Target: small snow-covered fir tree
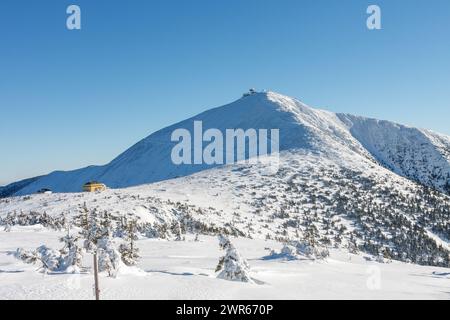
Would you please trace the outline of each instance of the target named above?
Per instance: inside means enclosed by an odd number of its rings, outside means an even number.
[[[113,240],[112,241],[113,228],[110,215],[105,211],[102,216],[97,220],[98,224],[94,225],[93,229],[98,228],[97,230],[93,231],[97,238],[95,245],[97,249],[98,259],[99,272],[107,272],[109,276],[114,277],[116,276],[121,261],[120,254],[116,248],[115,248]]]
[[[128,220],[125,228],[124,233],[126,239],[126,243],[120,244],[119,251],[121,255],[122,261],[128,266],[134,266],[137,262],[140,257],[139,254],[139,250],[135,244],[135,240],[137,240],[137,232],[136,227],[137,223],[136,220]]]
[[[315,259],[324,259],[328,257],[329,255],[329,250],[325,247],[320,246],[316,243],[312,243],[303,241],[294,241],[290,244],[297,248],[297,253],[307,256],[308,258]]]
[[[280,252],[278,252],[274,250],[272,250],[269,257],[274,258],[280,258],[288,260],[295,260],[299,258],[298,252],[296,247],[289,244],[285,243],[282,248]]]
[[[42,268],[41,266],[43,272],[52,271],[59,271],[62,263],[61,256],[59,252],[44,245],[42,245],[36,249],[36,251],[39,257],[42,264]]]
[[[118,220],[115,227],[113,232],[113,236],[119,238],[125,238],[126,236],[126,229],[128,224],[128,220],[127,217],[123,216],[121,216]]]
[[[234,246],[226,236],[218,235],[220,248],[226,251],[226,255],[221,258],[217,267],[216,268],[216,272],[219,272],[218,278],[227,280],[245,282],[253,282],[249,274],[250,268],[248,262],[242,257]]]
[[[4,224],[4,231],[6,232],[10,232],[12,227],[12,225],[7,222]]]
[[[357,254],[359,251],[358,246],[356,240],[353,235],[352,233],[348,242],[347,248],[348,247],[349,252],[353,254]]]
[[[317,228],[315,225],[310,225],[303,233],[302,239],[298,241],[291,241],[289,244],[297,248],[297,253],[304,255],[312,259],[324,259],[329,256],[329,250],[324,246],[320,245],[318,240],[319,236]]]
[[[88,217],[88,223],[85,224],[80,234],[84,239],[84,247],[88,252],[97,253],[99,272],[108,272],[108,275],[114,277],[117,273],[120,263],[120,254],[117,249],[116,249],[112,240],[113,231],[113,227],[110,215],[106,212],[102,213],[95,209],[89,212]]]
[[[4,227],[4,231],[6,232],[10,232],[12,227],[15,224],[14,219],[15,221],[16,212],[13,213],[15,214],[9,213],[8,213],[6,217],[3,219],[1,219],[1,223]]]
[[[100,239],[104,236],[104,230],[102,224],[100,215],[98,211],[95,209],[89,212],[87,220],[88,222],[84,224],[80,234],[84,240],[84,248],[89,252],[94,252],[97,248],[97,244]]]
[[[100,232],[103,238],[104,237],[110,238],[113,236],[114,230],[112,218],[111,214],[107,211],[104,211],[100,219]]]
[[[108,237],[104,237],[99,240],[97,246],[98,244],[97,254],[98,252],[98,262],[99,272],[107,272],[110,277],[116,277],[117,273],[120,266],[121,258],[119,251],[115,247],[112,240]]]
[[[77,226],[83,230],[87,230],[88,229],[89,221],[89,211],[85,202],[82,207],[80,209],[80,213],[74,219],[76,227]]]
[[[182,237],[182,232],[181,225],[179,221],[176,221],[173,228],[176,236],[175,241],[180,241],[184,240],[183,235]]]
[[[79,237],[70,234],[70,224],[68,227],[67,235],[59,239],[65,245],[60,251],[61,256],[63,260],[61,268],[69,272],[75,273],[79,273],[82,266],[82,258],[83,260],[82,248],[78,245]]]

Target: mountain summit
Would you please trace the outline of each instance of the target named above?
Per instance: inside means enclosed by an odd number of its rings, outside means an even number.
[[[31,194],[43,188],[49,188],[55,192],[79,192],[86,181],[97,180],[112,188],[120,188],[155,182],[188,175],[214,167],[214,165],[174,165],[171,160],[171,150],[178,142],[171,141],[172,132],[177,129],[185,129],[193,134],[194,121],[202,121],[203,131],[214,127],[225,134],[225,129],[279,129],[279,148],[281,153],[298,150],[314,153],[332,159],[339,159],[344,154],[351,156],[356,155],[380,165],[400,175],[445,192],[450,193],[450,137],[424,130],[409,127],[389,122],[315,109],[295,99],[273,92],[253,92],[232,103],[206,111],[193,117],[160,130],[137,143],[106,165],[102,166],[92,166],[72,171],[56,171],[31,181],[14,194],[18,195]]]

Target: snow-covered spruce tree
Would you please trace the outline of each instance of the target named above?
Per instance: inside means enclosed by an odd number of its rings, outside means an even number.
[[[104,211],[102,215],[101,214],[100,222],[101,232],[103,236],[104,237],[111,238],[113,235],[114,231],[112,218],[111,214],[107,211]]]
[[[97,250],[98,256],[98,262],[99,272],[107,272],[109,277],[116,277],[117,273],[120,266],[121,258],[119,251],[115,247],[113,242],[111,238],[107,237],[104,237],[99,240],[97,244],[98,248]]]
[[[97,244],[98,240],[102,237],[100,225],[100,220],[98,216],[98,210],[94,209],[90,211],[83,211],[81,215],[82,220],[87,219],[83,223],[79,225],[81,228],[80,235],[83,240],[83,246],[86,251],[92,253],[97,250]]]
[[[79,236],[74,236],[70,234],[70,224],[67,230],[67,235],[59,239],[64,245],[60,252],[62,259],[62,264],[61,268],[68,272],[75,273],[79,273],[82,266],[83,252],[82,248],[78,244],[79,240]]]
[[[88,218],[88,222],[81,231],[81,235],[84,239],[84,247],[88,252],[97,253],[98,259],[99,272],[107,271],[109,276],[115,276],[120,265],[120,254],[114,246],[112,239],[113,229],[110,216],[107,212],[101,213],[94,209],[89,212]]]
[[[317,240],[318,238],[318,231],[316,227],[312,224],[307,227],[307,228],[303,233],[303,238],[299,241],[291,241],[290,245],[296,247],[297,253],[302,254],[312,259],[323,259],[329,256],[329,252],[327,248],[323,246],[321,246]]]
[[[175,241],[180,241],[184,240],[183,236],[182,235],[181,223],[178,221],[176,221],[172,227],[173,231],[174,229],[175,237]]]
[[[43,272],[52,271],[60,271],[61,266],[62,264],[62,260],[60,255],[59,252],[44,245],[42,245],[36,249],[36,251],[39,257],[42,264],[41,268]]]
[[[123,216],[121,216],[118,220],[116,224],[113,232],[113,236],[119,238],[125,238],[126,236],[126,230],[125,232],[128,222],[128,221],[127,217]]]
[[[282,248],[280,252],[281,253],[278,253],[274,251],[271,252],[271,256],[277,257],[278,256],[285,259],[290,260],[294,260],[298,259],[298,251],[296,247],[289,244],[285,243]]]
[[[134,241],[138,239],[137,234],[137,220],[131,220],[127,219],[125,230],[124,229],[126,243],[120,244],[119,251],[121,255],[122,261],[128,266],[134,266],[137,262],[140,257],[139,254],[139,249],[135,245]]]
[[[357,254],[359,252],[358,247],[356,240],[353,235],[354,234],[350,234],[350,239],[348,241],[348,245],[347,245],[349,252],[353,254]]]
[[[87,207],[87,206],[85,201],[83,205],[80,209],[80,213],[75,218],[75,225],[83,229],[87,228],[87,226],[89,223],[89,211]]]
[[[97,218],[97,222],[93,223],[97,225],[93,229],[98,228],[96,232],[97,234],[97,240],[95,244],[97,248],[99,272],[107,272],[109,276],[115,277],[119,268],[121,259],[118,251],[115,247],[112,239],[113,231],[113,226],[111,216],[106,210]]]
[[[226,251],[225,256],[221,257],[218,264],[216,268],[216,272],[220,272],[217,277],[221,279],[227,280],[244,282],[248,282],[252,283],[253,281],[250,277],[249,273],[250,269],[248,262],[242,257],[234,246],[227,237],[223,235],[218,235],[220,248]]]
[[[9,212],[5,218],[1,220],[1,225],[4,226],[4,231],[6,232],[10,232],[14,222],[13,221],[12,214],[10,213]]]
[[[88,239],[89,238],[90,226],[90,217],[91,213],[88,209],[86,205],[86,203],[84,203],[82,207],[80,209],[80,213],[74,219],[74,224],[81,229],[80,233],[79,234],[80,236],[84,241]],[[87,249],[86,246],[88,245],[85,241],[84,243],[84,248]]]

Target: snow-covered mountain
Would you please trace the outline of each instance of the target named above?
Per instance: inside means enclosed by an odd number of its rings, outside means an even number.
[[[156,132],[132,147],[106,166],[85,168],[69,172],[56,172],[25,185],[17,194],[28,195],[42,188],[50,188],[61,193],[11,197],[0,200],[0,226],[26,226],[40,224],[46,227],[62,226],[86,209],[109,213],[118,219],[129,214],[140,218],[140,233],[146,237],[169,239],[177,232],[210,235],[225,233],[248,238],[275,240],[279,242],[302,241],[310,245],[339,248],[355,253],[361,252],[383,259],[444,267],[450,267],[450,197],[442,191],[448,191],[450,137],[392,123],[314,109],[294,99],[272,92],[264,92],[250,95],[228,105],[207,111],[192,118]],[[202,165],[175,166],[171,160],[171,132],[179,127],[192,131],[195,120],[202,120],[204,129],[217,128],[223,131],[231,128],[280,129],[280,154],[262,157],[258,163],[241,162],[217,167]],[[114,188],[100,193],[79,193],[81,187],[87,180],[98,180]],[[279,170],[274,172],[265,169],[272,164],[274,159],[279,159]]]
[[[211,168],[207,165],[174,165],[171,160],[171,151],[176,142],[171,142],[171,134],[175,129],[183,128],[193,132],[194,121],[203,121],[203,129],[216,128],[222,131],[235,128],[276,129],[280,130],[280,151],[304,150],[332,159],[340,159],[343,154],[359,156],[382,165],[398,174],[442,191],[450,193],[450,137],[385,121],[381,121],[314,109],[295,99],[272,92],[263,92],[246,96],[230,104],[204,112],[191,118],[158,131],[137,143],[108,164],[103,166],[92,166],[68,172],[56,171],[33,181],[17,191],[16,195],[32,194],[43,188],[49,188],[56,192],[78,192],[86,181],[97,180],[112,188],[121,188],[155,182],[188,175]]]
[[[24,188],[28,185],[36,181],[42,177],[32,177],[34,178],[30,178],[15,182],[12,183],[2,187],[0,187],[0,198],[8,197],[13,195],[17,192]]]

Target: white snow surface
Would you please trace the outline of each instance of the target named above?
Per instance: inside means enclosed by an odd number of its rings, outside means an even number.
[[[232,238],[233,242],[244,257],[249,261],[251,277],[258,281],[252,284],[217,279],[214,269],[222,253],[215,237],[200,236],[200,242],[194,242],[191,236],[186,241],[144,240],[136,241],[143,257],[137,267],[121,272],[116,278],[100,277],[101,299],[265,299],[269,300],[284,299],[450,299],[449,287],[450,275],[449,269],[411,265],[397,262],[386,264],[368,261],[362,257],[348,254],[335,250],[331,252],[331,257],[325,261],[316,262],[303,258],[291,261],[280,259],[263,259],[269,252],[264,248],[268,247],[279,250],[281,245],[273,241]],[[31,249],[44,242],[52,246],[58,246],[57,234],[34,227],[15,229],[17,238],[0,230],[0,299],[93,299],[93,274],[40,274],[35,271],[36,266],[24,264],[6,253],[20,246]],[[85,264],[89,264],[91,258],[86,256]]]

